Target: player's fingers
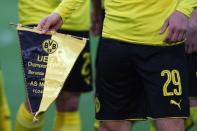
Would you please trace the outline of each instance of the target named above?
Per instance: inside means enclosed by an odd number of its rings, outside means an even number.
[[[189,45],[190,47],[190,42],[189,35],[187,34],[183,34],[184,36],[183,35],[184,39],[186,36],[185,43],[185,52],[188,53],[189,53],[189,47],[190,49]]]
[[[185,31],[181,32],[180,32],[177,38],[178,43],[179,42],[185,40]]]
[[[43,27],[44,23],[45,25],[46,19],[45,17],[44,19],[42,19],[39,23],[36,28],[37,29],[41,31]]]
[[[185,42],[187,48],[186,49],[187,53],[190,54],[192,53],[193,47],[193,46],[190,40],[188,38]]]
[[[42,27],[41,33],[43,33],[43,34],[48,32],[49,31],[51,26],[52,26],[51,20],[48,18],[46,18],[46,20],[43,26]]]
[[[167,19],[164,23],[160,31],[160,34],[163,34],[167,29],[169,25],[169,19]]]
[[[60,30],[60,28],[63,23],[63,21],[59,21],[53,28],[52,30],[53,30],[57,31],[59,28]]]
[[[178,41],[178,37],[181,32],[175,31],[172,36],[171,40],[172,44],[173,42],[177,42]]]
[[[168,35],[167,36],[164,40],[164,42],[168,43],[172,43],[172,37],[174,34],[174,28],[170,27],[169,27],[168,31]]]

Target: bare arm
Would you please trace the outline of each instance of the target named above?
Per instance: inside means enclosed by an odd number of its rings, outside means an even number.
[[[195,9],[189,21],[188,30],[187,29],[186,40],[186,52],[189,53],[193,53],[195,52],[196,54],[197,50],[197,9]]]
[[[101,1],[103,0],[92,0],[92,6],[91,19],[92,23],[91,28],[91,33],[94,35],[100,35],[102,30],[103,23],[102,22],[102,3]]]

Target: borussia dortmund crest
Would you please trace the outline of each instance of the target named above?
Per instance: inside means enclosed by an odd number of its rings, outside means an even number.
[[[49,39],[47,40],[46,40],[42,43],[42,47],[45,52],[49,54],[51,54],[55,52],[57,50],[58,46],[57,42],[53,40]]]

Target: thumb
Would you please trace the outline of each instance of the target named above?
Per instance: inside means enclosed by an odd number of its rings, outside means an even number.
[[[36,28],[37,29],[41,31],[46,21],[46,18],[45,18],[41,20],[38,24]]]
[[[160,34],[163,34],[167,29],[169,25],[169,19],[167,19],[164,23],[160,31]]]
[[[53,30],[58,31],[56,30],[60,29],[61,25],[62,27],[63,21],[61,19],[55,26],[54,24]]]
[[[43,34],[49,31],[51,24],[52,24],[50,19],[47,17],[44,24],[43,24],[42,28],[41,33],[43,33]]]

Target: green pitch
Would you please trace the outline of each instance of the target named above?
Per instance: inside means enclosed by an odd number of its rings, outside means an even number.
[[[12,118],[12,123],[14,127],[14,122],[17,110],[21,102],[23,102],[25,96],[25,92],[23,84],[23,80],[22,69],[20,62],[19,50],[17,34],[15,29],[8,24],[11,22],[17,23],[17,1],[15,0],[1,0],[0,5],[0,11],[2,14],[0,20],[0,60],[2,64],[2,66],[3,72],[5,76],[5,86],[6,94],[8,98],[9,104],[11,110]],[[80,105],[80,109],[82,121],[82,127],[83,131],[93,131],[94,115],[93,94],[94,93],[90,93],[82,95]],[[52,127],[54,118],[54,112],[55,108],[53,104],[46,114],[45,119],[45,123],[43,131],[50,131]],[[148,131],[149,127],[148,122],[140,122],[135,125],[135,126],[133,131]],[[189,131],[193,131],[197,130],[197,129],[193,129]]]

